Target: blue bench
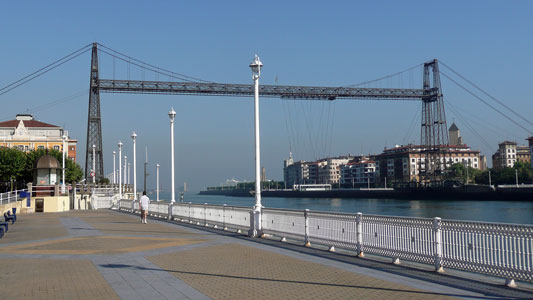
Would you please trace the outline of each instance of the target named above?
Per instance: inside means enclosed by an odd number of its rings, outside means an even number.
[[[13,215],[8,215],[8,214],[6,211],[4,214],[4,218],[5,222],[7,222],[11,221],[11,224],[14,224],[16,220],[16,217]]]
[[[0,222],[0,236],[1,238],[4,234],[4,233],[8,231],[8,223],[6,222]]]

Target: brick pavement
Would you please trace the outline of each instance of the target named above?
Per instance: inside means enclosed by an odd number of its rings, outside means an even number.
[[[455,297],[467,299],[495,299],[495,287],[487,286],[487,293],[447,285],[445,280],[430,282],[381,270],[358,266],[349,261],[342,261],[323,251],[318,256],[307,248],[287,248],[273,242],[266,243],[239,235],[195,226],[151,220],[146,224],[140,224],[138,216],[105,210],[42,214],[20,215],[18,221],[0,241],[0,298],[11,297],[18,299],[254,299],[447,299]],[[507,298],[505,291],[499,290],[500,298]]]

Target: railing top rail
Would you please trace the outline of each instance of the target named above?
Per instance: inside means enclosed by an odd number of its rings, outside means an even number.
[[[206,204],[187,202],[181,202],[179,203],[177,202],[172,205],[177,206],[188,206],[190,205],[196,207],[205,207],[203,206],[212,207],[220,207],[220,208],[224,207],[224,205],[216,204]],[[240,206],[226,205],[225,207],[229,208],[246,209],[251,209],[254,207],[250,206]]]
[[[443,222],[460,223],[464,223],[481,226],[501,226],[520,227],[524,227],[533,229],[533,224],[524,224],[514,223],[494,222],[477,221],[473,220],[466,220],[446,219],[442,219]]]

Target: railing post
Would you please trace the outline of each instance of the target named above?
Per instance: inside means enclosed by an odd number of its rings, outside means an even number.
[[[172,214],[173,212],[172,213],[173,208],[173,204],[172,202],[168,204],[168,211],[167,216],[168,214],[168,220],[172,220],[173,218]]]
[[[442,265],[442,255],[443,251],[442,246],[442,237],[441,222],[441,218],[435,216],[433,224],[433,228],[435,244],[434,256],[435,270],[437,272],[444,272]]]
[[[131,206],[131,212],[134,213],[135,213],[135,201],[132,201]]]
[[[207,219],[207,203],[204,203],[204,226],[208,227],[206,226],[208,226]]]
[[[305,242],[304,246],[308,247],[312,246],[311,245],[309,237],[309,218],[308,220],[309,209],[305,209],[304,211],[305,227]]]
[[[225,223],[225,219],[226,217],[225,212],[227,204],[223,204],[223,230],[227,230],[226,224]]]
[[[189,218],[189,223],[192,223],[191,216],[191,206],[192,202],[189,202],[189,207],[188,205],[189,211],[189,217],[188,220]]]
[[[360,212],[359,211],[356,215],[356,246],[357,256],[362,258],[363,256],[364,258],[364,253],[362,249],[362,213]]]

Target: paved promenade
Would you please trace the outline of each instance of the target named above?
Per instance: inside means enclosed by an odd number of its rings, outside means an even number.
[[[515,299],[533,297],[531,292],[461,278],[447,274],[440,275],[433,272],[385,263],[264,239],[253,239],[234,233],[149,219],[148,224],[141,224],[137,216],[108,210],[39,214],[19,215],[17,221],[0,241],[0,299],[299,299]]]

